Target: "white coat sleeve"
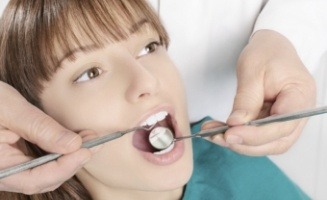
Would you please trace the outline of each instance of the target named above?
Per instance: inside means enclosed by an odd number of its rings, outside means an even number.
[[[258,30],[267,29],[276,31],[283,35],[291,41],[303,63],[308,69],[312,73],[315,69],[321,60],[323,55],[327,53],[327,0],[270,0],[265,5],[262,11],[259,15],[255,24],[253,34]]]

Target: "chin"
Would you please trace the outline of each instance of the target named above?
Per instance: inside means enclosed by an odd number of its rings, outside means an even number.
[[[191,177],[193,172],[193,157],[191,140],[186,141],[184,144],[185,148],[183,157],[182,157],[175,163],[169,166],[161,166],[159,170],[157,165],[156,168],[154,172],[149,174],[146,179],[149,186],[153,191],[164,191],[175,190],[183,187],[187,184]]]
[[[183,170],[183,174],[180,174],[180,172],[175,172],[173,178],[164,182],[165,186],[163,186],[163,190],[173,190],[178,189],[183,187],[187,184],[190,179],[192,175],[193,170],[193,166],[191,166],[190,169],[185,170],[184,168]],[[177,175],[178,174],[180,175]]]
[[[168,176],[164,176],[159,180],[153,180],[148,182],[148,186],[146,190],[146,188],[140,189],[143,190],[158,192],[162,192],[171,191],[177,190],[182,188],[187,184],[190,179],[192,175],[193,170],[193,166],[189,166],[187,167],[189,168],[178,171],[171,172],[173,173]]]

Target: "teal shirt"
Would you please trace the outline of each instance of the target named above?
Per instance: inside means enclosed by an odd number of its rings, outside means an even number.
[[[192,176],[185,189],[183,199],[186,200],[270,200],[305,200],[310,198],[293,182],[271,161],[266,157],[252,157],[241,155],[202,139],[193,139],[194,163],[194,171]],[[211,118],[207,117],[192,126],[192,133],[199,132],[202,123]]]

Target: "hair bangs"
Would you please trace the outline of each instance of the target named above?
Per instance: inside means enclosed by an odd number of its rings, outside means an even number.
[[[74,58],[74,53],[76,50],[87,51],[93,48],[103,47],[104,45],[125,40],[133,33],[137,31],[143,23],[148,23],[158,34],[162,43],[167,46],[169,42],[168,36],[166,32],[158,18],[151,8],[145,3],[138,0],[132,1],[127,0],[117,1],[99,1],[95,0],[83,1],[70,1],[65,6],[55,19],[53,25],[49,26],[48,34],[46,34],[44,39],[40,40],[44,44],[43,58],[48,58],[49,66],[54,72],[59,67],[64,58]]]
[[[50,80],[53,74],[58,68],[64,58],[72,58],[76,49],[83,51],[96,47],[101,47],[107,44],[124,40],[139,29],[143,22],[147,22],[158,34],[163,45],[168,46],[169,40],[168,36],[159,19],[154,11],[145,0],[50,0],[11,0],[4,12],[4,16],[1,20],[0,41],[1,49],[0,62],[1,66],[0,75],[0,79],[15,87],[26,99],[35,105],[39,106],[39,97],[44,85],[43,83]]]

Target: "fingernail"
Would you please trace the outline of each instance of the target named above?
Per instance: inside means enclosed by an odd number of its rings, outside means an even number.
[[[247,116],[248,112],[245,110],[235,110],[230,116],[230,118],[245,118]]]
[[[211,119],[210,121],[205,121],[201,126],[201,130],[207,128],[206,126],[209,126],[207,125],[212,123]]]
[[[227,125],[224,123],[219,121],[212,120],[204,122],[201,126],[201,130],[212,128],[214,128],[220,126]]]
[[[229,116],[228,121],[230,122],[232,121],[238,123],[242,123],[246,121],[247,120],[246,118],[248,114],[249,113],[245,110],[236,110]]]
[[[80,144],[81,144],[80,142],[76,143],[75,141],[79,139],[80,138],[77,134],[69,132],[64,132],[66,133],[63,133],[61,137],[57,140],[57,144],[60,146],[65,147],[71,149],[72,147],[70,146],[74,146],[74,148],[79,148]]]
[[[230,144],[240,144],[244,141],[243,140],[241,137],[233,135],[228,135],[226,139],[226,142]]]
[[[223,147],[228,147],[229,145],[222,136],[216,135],[217,136],[213,136],[209,138],[209,141],[211,141]]]

